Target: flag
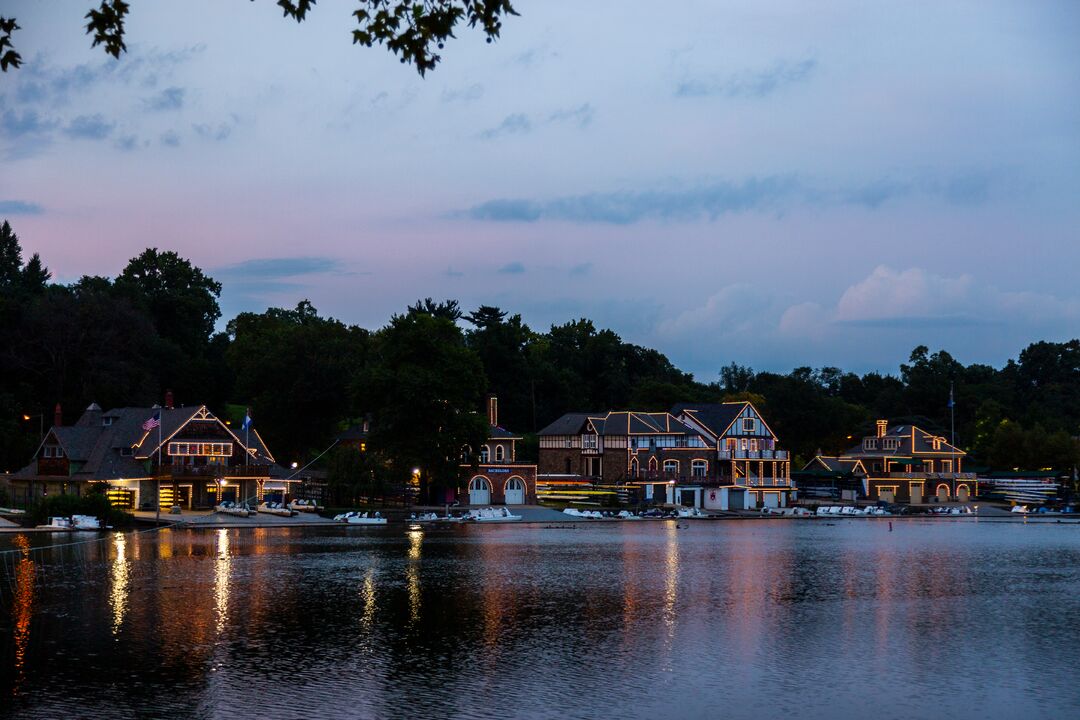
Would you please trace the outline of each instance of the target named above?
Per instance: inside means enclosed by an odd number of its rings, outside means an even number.
[[[160,428],[160,411],[158,411],[149,419],[142,424],[142,429],[145,431],[149,431],[155,428]]]
[[[955,406],[953,391],[953,386],[954,385],[950,384],[950,390],[948,403],[947,407],[951,409]]]
[[[242,424],[242,429],[246,431],[250,430],[253,424],[253,421],[250,414],[250,407],[246,413],[245,417]]]

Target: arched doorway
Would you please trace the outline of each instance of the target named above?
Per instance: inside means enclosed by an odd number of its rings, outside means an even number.
[[[525,503],[525,484],[521,477],[513,476],[507,480],[504,489],[505,504],[510,505],[520,505]]]
[[[950,492],[948,484],[938,484],[936,491],[937,498],[939,502],[948,502],[950,498]]]
[[[639,464],[636,457],[631,459],[629,469],[629,473],[631,478],[637,478],[639,471]]]
[[[469,482],[469,505],[485,505],[490,503],[491,491],[491,486],[487,478],[480,476],[476,476]]]
[[[970,498],[970,493],[968,485],[962,484],[957,487],[956,495],[957,501],[962,502],[968,502]]]

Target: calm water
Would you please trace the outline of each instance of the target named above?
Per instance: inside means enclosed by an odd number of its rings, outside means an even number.
[[[0,715],[21,717],[424,718],[664,718],[668,717],[963,718],[1059,717],[1080,715],[1080,529],[1078,525],[934,520],[887,523],[872,521],[760,521],[697,523],[684,530],[669,522],[602,524],[566,529],[508,525],[420,531],[358,528],[175,531],[111,537],[100,544],[30,555],[38,562],[6,560],[0,605]],[[12,548],[12,536],[1,536],[0,549]]]

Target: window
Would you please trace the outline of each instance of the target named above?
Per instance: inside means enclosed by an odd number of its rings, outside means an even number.
[[[755,432],[756,428],[756,422],[755,418],[744,418],[742,424],[743,432]]]
[[[876,438],[865,438],[863,444],[864,450],[873,450],[877,449],[877,442]]]
[[[120,450],[120,455],[127,457],[133,456],[134,452],[132,447],[121,447]]]
[[[694,477],[705,477],[707,473],[708,464],[706,460],[696,459],[691,461],[691,475]]]
[[[749,451],[758,451],[758,441],[756,438],[749,441]]]
[[[107,427],[112,425],[114,421],[114,417],[104,417],[102,423],[104,427]]]
[[[898,449],[899,445],[899,439],[895,438],[885,438],[882,442],[883,449],[888,450],[894,450]]]
[[[504,448],[501,444],[496,446],[495,451],[495,458],[496,462],[502,462],[505,457],[505,452]]]
[[[747,450],[748,448],[748,441],[746,438],[742,438],[740,444],[742,450]]]
[[[178,442],[169,442],[167,453],[173,456],[195,456],[218,457],[230,457],[233,453],[233,443],[200,443]]]
[[[582,435],[582,447],[586,449],[596,449],[598,446],[598,438],[596,434],[592,435]]]
[[[675,460],[665,460],[663,464],[663,471],[666,473],[677,474],[679,469],[679,461]]]
[[[485,463],[489,462],[489,449],[486,445],[481,448],[480,453],[480,462]]]

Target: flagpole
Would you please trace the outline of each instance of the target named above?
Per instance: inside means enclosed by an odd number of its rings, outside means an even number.
[[[158,422],[157,426],[158,432],[158,460],[157,485],[156,511],[155,520],[156,525],[160,524],[160,507],[161,503],[160,492],[162,464],[161,445],[161,412],[159,409],[158,414]]]

